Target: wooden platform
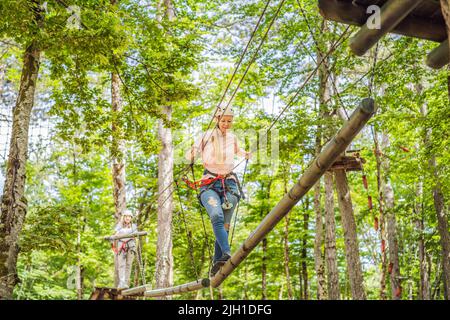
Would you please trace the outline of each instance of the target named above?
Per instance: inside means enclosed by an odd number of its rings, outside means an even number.
[[[424,0],[395,27],[391,32],[402,35],[439,42],[442,42],[447,39],[445,21],[442,14],[439,0]],[[322,15],[325,19],[347,24],[359,26],[365,24],[370,14],[366,13],[369,6],[374,5],[382,6],[389,0],[319,0],[319,8]]]
[[[361,158],[354,156],[349,156],[345,155],[347,156],[342,156],[336,160],[333,164],[328,170],[329,171],[339,170],[352,171],[360,171],[362,170],[362,166],[365,162],[365,160]]]
[[[388,33],[392,33],[431,41],[441,43],[428,56],[427,61],[427,65],[433,68],[438,69],[449,63],[449,51],[445,20],[441,11],[440,0],[318,0],[319,9],[321,14],[325,19],[349,25],[361,26],[361,30],[350,40],[350,48],[355,54],[360,56],[364,54],[378,42],[382,37]],[[370,27],[367,23],[369,17],[373,15],[373,11],[367,12],[367,8],[374,5],[378,6],[381,9],[380,14],[380,25],[379,29]]]
[[[124,296],[120,294],[120,290],[116,289],[117,288],[96,287],[90,297],[89,300],[135,300],[135,298],[131,296]]]

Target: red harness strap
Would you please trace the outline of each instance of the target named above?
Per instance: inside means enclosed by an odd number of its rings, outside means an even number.
[[[125,252],[127,251],[127,246],[128,242],[132,239],[126,241],[122,241],[122,245],[118,249],[115,245],[115,241],[110,245],[112,245],[112,249],[115,254],[120,254],[122,251]]]
[[[226,176],[220,175],[217,176],[213,178],[209,178],[196,181],[189,181],[187,178],[183,177],[182,179],[187,185],[189,187],[195,190],[208,185],[218,180],[222,180],[222,184],[224,187],[224,181],[226,178]]]
[[[223,190],[223,194],[225,201],[224,205],[225,204],[229,204],[228,198],[226,193],[227,191],[225,185],[225,180],[227,179],[228,175],[218,175],[213,178],[209,178],[196,181],[192,182],[187,179],[187,178],[183,177],[182,180],[191,188],[196,190],[204,186],[210,185],[210,184],[215,182],[216,181],[220,180],[222,185]],[[199,200],[200,202],[201,204],[201,200]]]

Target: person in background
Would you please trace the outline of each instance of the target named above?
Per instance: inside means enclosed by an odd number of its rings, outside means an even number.
[[[131,273],[133,260],[136,253],[136,242],[135,238],[131,237],[132,238],[123,238],[116,241],[115,249],[114,251],[117,256],[118,270],[119,283],[118,284],[118,289],[124,289],[129,288],[129,284]],[[133,217],[133,213],[129,210],[125,210],[121,217],[119,222],[115,228],[115,236],[120,236],[130,234],[136,232],[137,228],[136,224],[132,223]]]

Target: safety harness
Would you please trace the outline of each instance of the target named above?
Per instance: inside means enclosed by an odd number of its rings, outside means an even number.
[[[119,254],[122,252],[127,253],[130,248],[128,245],[128,243],[133,240],[132,238],[128,240],[121,240],[120,242],[122,243],[119,248],[116,246],[117,240],[112,242],[111,244],[113,252],[118,255]]]
[[[227,195],[227,191],[234,195],[240,199],[245,199],[245,196],[243,192],[237,176],[233,171],[225,175],[222,175],[211,172],[205,168],[204,173],[214,177],[199,180],[197,181],[189,181],[186,176],[181,179],[187,184],[187,186],[195,190],[197,190],[205,186],[207,187],[198,193],[198,198],[201,204],[201,197],[202,193],[208,190],[212,189],[219,194],[221,193],[214,188],[214,183],[220,179],[223,191],[223,195],[225,200],[222,206],[225,209],[229,209],[233,206],[228,200]],[[225,182],[227,179],[231,179],[235,181],[238,187],[239,194],[237,194],[227,186]]]

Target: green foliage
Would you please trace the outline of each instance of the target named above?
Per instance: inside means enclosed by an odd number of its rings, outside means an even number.
[[[43,51],[36,101],[49,109],[47,116],[52,117],[51,144],[31,154],[27,168],[27,195],[29,208],[20,241],[19,274],[22,281],[14,291],[17,299],[77,299],[74,276],[77,265],[83,270],[84,299],[94,286],[112,287],[113,283],[113,256],[108,243],[101,238],[110,234],[114,223],[111,170],[111,158],[119,156],[111,146],[113,141],[124,140],[128,207],[140,211],[139,226],[149,232],[143,247],[146,281],[152,284],[156,258],[156,227],[158,151],[157,127],[160,119],[175,131],[174,144],[181,147],[196,130],[205,129],[265,4],[261,1],[175,1],[176,17],[173,21],[161,17],[153,0],[146,7],[136,0],[122,0],[117,6],[101,0],[67,1],[68,5],[79,5],[83,25],[78,29],[67,29],[67,19],[72,15],[57,1],[50,1],[41,21],[36,20],[36,9],[43,1],[0,1],[0,38],[15,45],[0,45],[6,48],[5,56],[0,55],[0,65],[7,65],[5,77],[10,89],[18,90],[23,50],[34,40]],[[322,145],[342,122],[335,117],[339,108],[349,114],[368,93],[374,75],[373,92],[379,110],[369,124],[376,133],[389,135],[390,145],[383,149],[382,159],[389,159],[390,167],[381,174],[390,180],[394,189],[396,218],[404,298],[418,299],[420,276],[418,242],[423,237],[430,270],[433,299],[443,299],[444,293],[439,288],[441,253],[433,195],[434,188],[439,185],[444,196],[447,214],[450,196],[449,105],[447,93],[448,72],[426,69],[421,58],[435,46],[425,41],[389,35],[380,42],[376,66],[373,71],[374,51],[362,58],[353,57],[348,50],[348,37],[329,59],[332,72],[331,100],[325,105],[330,117],[323,117],[319,108],[319,80],[316,75],[305,85],[292,105],[278,120],[274,128],[279,132],[279,162],[260,163],[258,154],[250,161],[245,180],[246,200],[241,201],[233,237],[233,250],[237,249],[306,168],[315,155],[317,133],[323,133]],[[231,103],[237,114],[234,130],[266,130],[316,67],[318,50],[327,51],[345,29],[342,25],[327,23],[328,33],[321,32],[322,21],[315,0],[291,0],[286,2],[273,28]],[[374,228],[375,217],[379,217],[377,174],[372,132],[369,126],[352,144],[352,149],[360,149],[369,185],[366,192],[361,181],[361,172],[348,172],[366,291],[369,299],[380,299],[381,262],[380,235]],[[195,193],[180,184],[174,194],[175,204],[173,230],[174,282],[179,285],[207,275],[214,238],[207,213],[199,206]],[[285,223],[284,219],[267,237],[266,251],[259,245],[221,287],[225,299],[260,299],[262,295],[262,269],[266,266],[266,290],[268,299],[287,299],[287,283],[285,271]],[[308,299],[316,299],[317,280],[314,262],[315,218],[313,193],[309,192],[289,215],[288,237],[290,282],[295,299],[303,299],[303,282],[308,281]],[[344,252],[345,246],[340,213],[336,207],[338,265],[342,299],[351,299]],[[276,2],[271,4],[225,99],[230,97],[264,34],[277,7]],[[111,72],[120,76],[123,110],[114,114],[111,108]],[[206,290],[174,297],[210,299]],[[173,110],[172,120],[164,117],[160,107],[170,105]],[[367,195],[373,198],[374,209],[368,210]],[[417,229],[418,220],[423,220],[424,230]],[[174,172],[182,171],[183,164],[176,164]],[[195,173],[198,178],[202,169],[196,164]],[[428,108],[426,116],[422,113],[424,104]],[[241,141],[249,150],[250,141]],[[6,86],[0,81],[0,94]],[[261,135],[246,139],[261,140]],[[423,187],[421,195],[417,190],[420,183]],[[436,167],[429,165],[434,156]],[[299,3],[306,12],[301,15]]]

